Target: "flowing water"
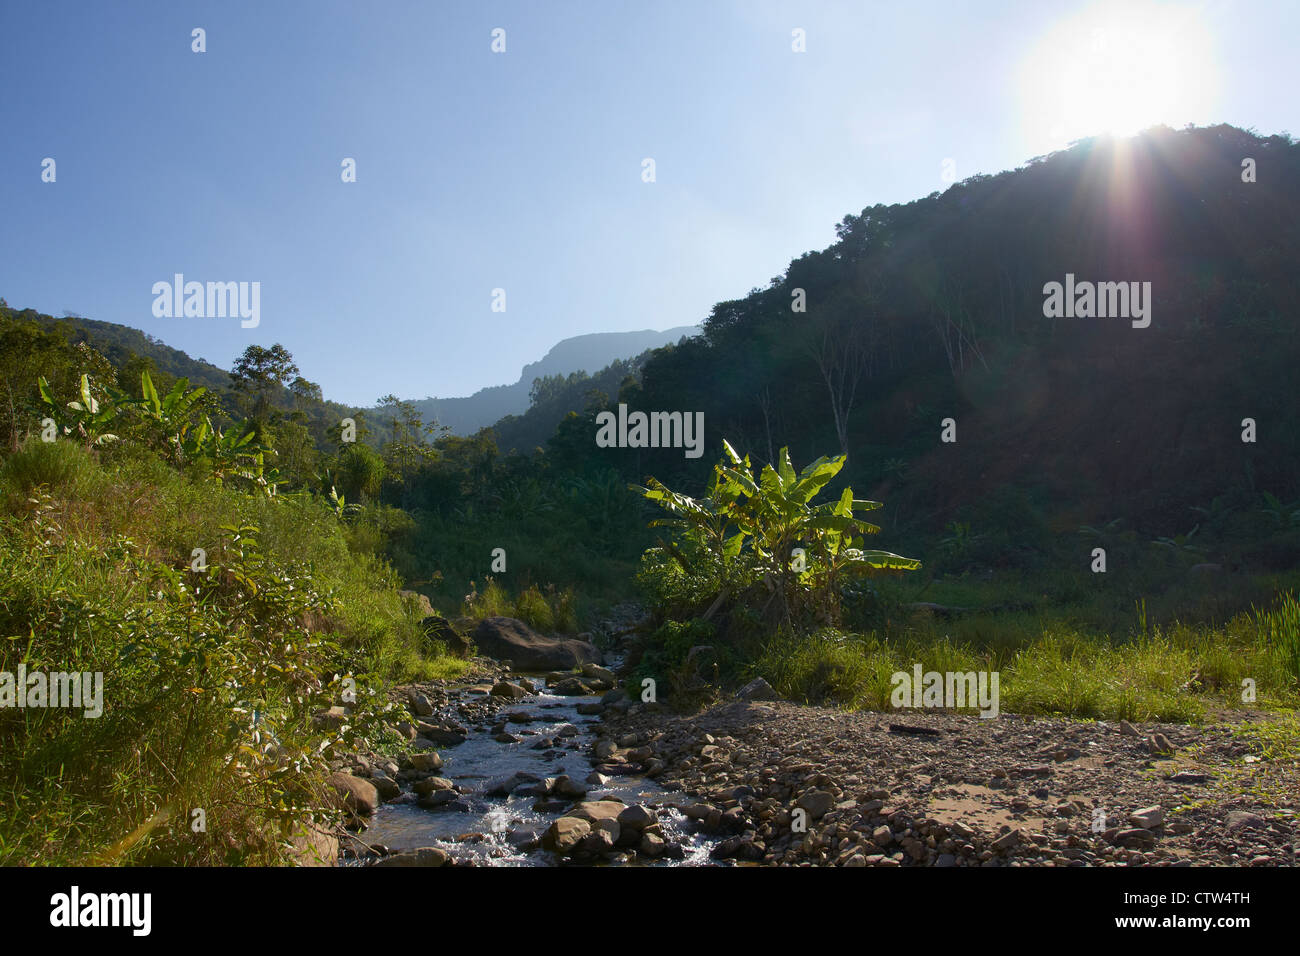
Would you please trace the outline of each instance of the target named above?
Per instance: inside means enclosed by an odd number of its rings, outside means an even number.
[[[578,705],[598,697],[564,697],[549,693],[544,677],[529,677],[538,693],[507,704],[491,722],[504,721],[506,713],[528,715],[530,722],[511,721],[510,732],[523,737],[516,743],[499,743],[484,726],[471,726],[465,743],[440,749],[445,764],[439,774],[452,780],[464,793],[456,803],[439,809],[424,809],[411,802],[386,803],[377,810],[361,837],[367,844],[382,844],[394,852],[435,845],[458,858],[494,866],[548,866],[560,863],[555,854],[539,849],[526,851],[517,845],[533,835],[539,837],[567,807],[550,812],[532,809],[538,798],[531,794],[485,795],[491,784],[521,771],[542,778],[566,774],[580,784],[595,770],[589,756],[598,718],[578,715]],[[582,784],[592,789],[586,799],[610,795],[629,805],[637,804],[656,810],[665,841],[682,845],[683,858],[649,861],[629,852],[612,861],[657,866],[707,864],[715,839],[692,832],[691,823],[675,808],[695,801],[665,790],[646,777],[613,777],[605,784]],[[466,689],[450,690],[450,709],[475,697]],[[539,741],[553,739],[553,746],[538,749]]]

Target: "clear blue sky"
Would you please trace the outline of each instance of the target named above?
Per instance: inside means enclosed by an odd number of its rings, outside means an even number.
[[[459,395],[517,378],[521,367],[570,334],[696,324],[716,303],[764,285],[803,252],[829,245],[841,216],[872,204],[907,201],[943,188],[942,161],[951,158],[957,178],[1015,167],[1110,122],[1229,123],[1267,133],[1300,130],[1295,118],[1300,3],[1213,3],[719,2],[350,2],[6,3],[0,9],[0,216],[0,293],[11,305],[129,324],[226,368],[248,344],[282,342],[331,399],[367,405],[388,391],[407,397]],[[261,326],[244,330],[237,319],[154,318],[152,286],[180,271],[188,280],[261,282]],[[342,158],[357,159],[357,183],[340,182]],[[192,28],[206,29],[207,53],[191,53]],[[493,288],[507,289],[507,312],[490,311]],[[505,28],[507,52],[492,54],[490,31]],[[642,158],[655,158],[657,182],[641,182]],[[57,182],[41,182],[43,158],[56,159]],[[791,51],[793,29],[806,30],[806,53]]]

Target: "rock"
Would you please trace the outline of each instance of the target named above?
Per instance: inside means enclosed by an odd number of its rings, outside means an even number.
[[[487,782],[484,786],[483,792],[485,796],[508,796],[520,787],[526,784],[536,785],[540,779],[535,775],[524,772],[517,772],[510,775],[496,778]]]
[[[553,693],[559,696],[586,696],[591,692],[581,678],[574,676],[563,679],[550,688]]]
[[[1022,836],[1018,830],[1012,830],[996,839],[990,844],[990,848],[996,852],[1003,852],[1013,848],[1019,844]]]
[[[652,811],[638,805],[631,805],[622,810],[616,819],[622,828],[640,831],[657,822],[657,815]]]
[[[602,714],[605,708],[605,704],[598,702],[586,702],[580,703],[576,706],[576,711],[579,715],[588,716],[594,716]]]
[[[412,710],[418,716],[424,717],[431,716],[434,712],[433,706],[426,695],[416,690],[412,689],[408,696]]]
[[[556,776],[551,793],[557,796],[575,799],[583,797],[588,793],[587,787],[574,780],[567,775]]]
[[[1162,808],[1158,806],[1148,807],[1129,814],[1128,820],[1133,827],[1150,830],[1163,825],[1165,814]]]
[[[1156,835],[1149,830],[1144,828],[1121,829],[1115,836],[1114,841],[1118,845],[1130,848],[1148,848],[1154,846],[1156,842]]]
[[[517,669],[531,671],[568,670],[586,663],[597,663],[600,659],[600,652],[592,645],[578,640],[551,638],[538,634],[521,621],[505,617],[492,617],[481,621],[474,633],[474,639],[481,653],[499,660],[510,660]]]
[[[436,613],[430,602],[429,598],[425,595],[411,590],[399,590],[399,595],[408,602],[414,604],[416,613],[423,617],[434,616]]]
[[[541,845],[542,834],[534,828],[526,828],[512,831],[507,835],[507,842],[512,846],[524,852],[536,849]]]
[[[421,735],[436,745],[449,746],[456,746],[465,742],[468,735],[462,730],[451,729],[422,723],[419,728]]]
[[[338,865],[339,849],[339,841],[332,833],[320,827],[308,825],[303,832],[293,834],[290,853],[295,865],[302,867],[332,867]]]
[[[328,732],[339,731],[347,722],[347,710],[341,706],[332,706],[327,710],[319,712],[312,717],[312,724],[315,729]]]
[[[564,815],[568,817],[584,820],[594,826],[599,820],[607,820],[616,821],[625,808],[624,804],[616,801],[606,800],[582,802]]]
[[[1226,821],[1226,829],[1233,830],[1244,827],[1264,826],[1265,821],[1263,817],[1257,814],[1246,811],[1231,811],[1227,814]]]
[[[373,813],[380,804],[379,794],[375,786],[368,781],[347,773],[335,772],[325,779],[326,784],[338,792],[340,804],[355,813],[367,815]]]
[[[665,840],[659,834],[653,833],[642,833],[638,849],[641,854],[652,858],[656,858],[664,854],[666,849]]]
[[[429,750],[410,755],[411,764],[415,770],[424,772],[437,771],[443,768],[443,759],[437,751]]]
[[[433,776],[421,779],[415,782],[412,787],[413,791],[422,796],[431,794],[437,791],[455,790],[454,782],[446,778]]]
[[[1181,784],[1199,784],[1208,782],[1211,777],[1210,774],[1202,772],[1185,770],[1177,772],[1168,778],[1169,782]]]
[[[758,677],[744,686],[736,695],[738,699],[747,701],[780,700],[780,697],[764,678]]]
[[[411,867],[439,867],[448,865],[451,861],[450,854],[440,848],[430,847],[421,847],[410,851],[394,854],[384,858],[371,865],[376,866]]]
[[[1221,574],[1224,570],[1222,565],[1217,563],[1199,563],[1188,569],[1188,576],[1195,578],[1200,577],[1215,576]]]
[[[1125,719],[1121,719],[1119,727],[1121,734],[1128,736],[1140,737],[1141,735],[1140,731],[1131,723]]]
[[[503,697],[514,699],[523,698],[527,693],[523,687],[504,680],[495,683],[490,692],[492,696]]]
[[[441,643],[451,655],[463,659],[468,658],[472,650],[472,642],[445,618],[432,612],[421,620],[420,625],[426,641]]]
[[[812,819],[819,819],[833,808],[835,804],[835,798],[831,793],[821,790],[809,790],[800,796],[797,802],[797,806],[805,810]]]
[[[563,856],[572,852],[582,840],[591,833],[592,828],[590,820],[572,816],[563,816],[552,822],[544,834],[541,842],[543,847]]]
[[[608,705],[615,704],[628,700],[628,694],[622,688],[616,688],[605,693],[600,699],[600,704],[608,706]]]
[[[371,776],[370,781],[384,801],[391,801],[401,796],[401,789],[398,783],[385,775],[379,774]]]
[[[582,675],[586,677],[605,681],[611,684],[616,683],[617,678],[613,671],[593,663],[588,662],[583,664],[581,668]]]
[[[1170,755],[1174,753],[1175,749],[1168,737],[1161,733],[1155,733],[1148,739],[1147,744],[1149,751],[1155,755]]]

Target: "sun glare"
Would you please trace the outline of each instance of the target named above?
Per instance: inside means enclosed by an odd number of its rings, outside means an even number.
[[[1099,133],[1126,137],[1152,125],[1164,124],[1173,127],[1213,121],[1213,102],[1218,86],[1211,38],[1194,7],[1135,2],[1097,4],[1060,23],[1047,33],[1026,58],[1020,77],[1024,108],[1025,133],[1031,141],[1057,148],[1073,140]]]

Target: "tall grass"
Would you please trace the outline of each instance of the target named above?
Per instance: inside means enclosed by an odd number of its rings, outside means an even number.
[[[329,758],[360,746],[396,747],[380,719],[385,681],[440,675],[465,668],[462,663],[431,656],[415,612],[400,599],[396,573],[368,550],[353,550],[344,528],[327,509],[309,498],[273,500],[184,476],[151,456],[123,453],[107,464],[67,442],[27,445],[0,464],[0,670],[102,672],[104,714],[94,719],[64,708],[0,709],[0,864],[167,863],[281,863],[295,830],[335,817],[334,802],[320,786]],[[354,714],[345,732],[330,732],[312,726],[315,711],[346,701]],[[342,697],[343,675],[357,682],[356,701]],[[207,567],[193,569],[201,550]],[[195,830],[199,810],[207,826]]]

